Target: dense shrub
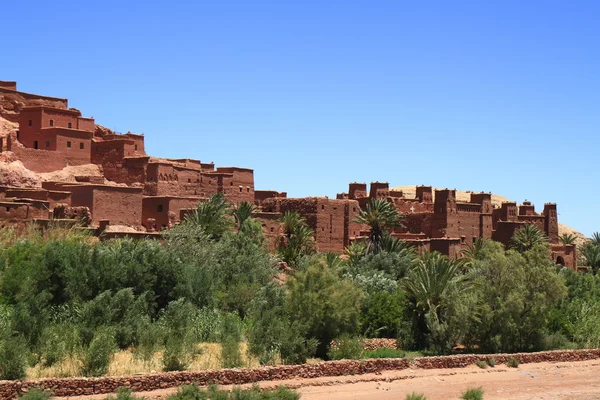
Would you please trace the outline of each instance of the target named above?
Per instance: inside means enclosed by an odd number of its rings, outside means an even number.
[[[0,339],[0,379],[12,380],[23,379],[26,373],[28,352],[25,340],[19,336],[10,336]]]
[[[168,400],[296,400],[300,399],[300,395],[282,386],[274,390],[261,390],[257,385],[249,389],[245,389],[235,388],[231,391],[220,391],[217,386],[211,386],[205,390],[200,389],[195,385],[188,385],[180,388],[177,393],[168,397]]]
[[[51,392],[44,390],[40,388],[31,388],[26,392],[20,396],[19,395],[19,400],[48,400],[51,396]]]
[[[106,374],[113,355],[117,348],[114,338],[114,331],[109,328],[102,328],[96,332],[88,347],[84,349],[82,364],[83,364],[82,373],[87,376],[100,376]]]
[[[363,358],[367,359],[371,358],[375,359],[376,358],[403,358],[406,356],[406,352],[402,350],[397,349],[383,348],[379,348],[374,350],[368,351],[363,352]]]
[[[344,335],[334,341],[335,344],[331,347],[328,353],[328,358],[332,360],[353,359],[361,359],[364,352],[364,348],[363,339],[358,337],[352,337],[348,335]]]
[[[469,388],[462,394],[460,398],[464,400],[482,400],[484,392],[482,388]]]

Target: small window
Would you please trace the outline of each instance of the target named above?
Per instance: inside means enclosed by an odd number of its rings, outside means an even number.
[[[66,146],[67,144],[67,148],[71,148],[71,142],[69,141],[67,141]]]
[[[137,151],[138,150],[138,146],[136,143],[134,146],[134,150]]]
[[[157,205],[157,212],[163,212],[163,205],[161,204],[159,205]]]
[[[84,149],[84,143],[80,143],[80,149]]]
[[[68,128],[72,128],[72,124],[70,121],[68,124]]]
[[[191,178],[188,178],[188,183],[191,183]]]
[[[29,120],[28,123],[29,126],[32,126],[32,120]]]
[[[49,123],[50,126],[54,126],[54,120],[50,120]]]
[[[239,189],[240,193],[241,192],[243,191],[243,187],[240,186]]]
[[[34,149],[38,149],[38,141],[34,141],[33,144]]]
[[[247,191],[249,194],[250,189],[251,188],[247,187]]]
[[[50,147],[50,140],[46,140],[45,142],[45,146],[48,147]]]

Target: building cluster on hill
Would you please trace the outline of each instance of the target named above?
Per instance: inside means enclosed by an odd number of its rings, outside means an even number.
[[[434,190],[428,186],[417,186],[415,198],[407,198],[402,191],[390,190],[387,183],[373,182],[368,189],[365,183],[350,183],[348,192],[331,199],[325,197],[287,198],[286,193],[254,189],[253,169],[234,167],[217,167],[213,164],[190,159],[164,159],[147,156],[144,147],[144,136],[132,133],[118,134],[95,124],[94,118],[84,118],[80,111],[68,107],[68,100],[19,92],[15,82],[0,81],[0,97],[4,106],[0,116],[19,124],[18,130],[0,139],[0,147],[3,152],[10,151],[30,170],[37,173],[55,172],[69,166],[97,164],[104,176],[76,175],[72,181],[44,181],[39,188],[0,187],[0,224],[22,226],[33,221],[43,226],[51,221],[67,224],[71,221],[83,221],[97,233],[104,233],[105,237],[124,235],[158,236],[162,230],[173,226],[201,200],[221,192],[229,202],[250,201],[258,207],[254,216],[262,222],[265,235],[271,248],[280,234],[280,217],[287,211],[298,211],[314,231],[317,251],[341,252],[348,244],[367,235],[366,227],[353,221],[370,198],[387,199],[405,216],[404,227],[394,228],[393,235],[414,244],[421,250],[438,251],[452,257],[479,238],[490,238],[507,244],[515,231],[525,224],[534,224],[548,236],[554,260],[560,264],[576,268],[576,251],[574,245],[559,244],[556,204],[547,203],[540,214],[529,201],[519,205],[513,202],[506,202],[495,208],[488,193],[472,193],[469,202],[458,202],[455,189]],[[136,229],[107,229],[116,226]]]

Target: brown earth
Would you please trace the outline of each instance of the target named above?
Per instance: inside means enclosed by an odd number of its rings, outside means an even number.
[[[565,233],[572,234],[576,237],[576,244],[579,246],[583,244],[588,240],[585,235],[568,226],[564,225],[559,222],[559,236]],[[416,197],[416,186],[398,186],[389,189],[392,190],[399,190],[403,191],[405,197],[410,198]],[[457,201],[462,202],[469,202],[471,191],[464,191],[456,190]],[[511,201],[502,195],[492,194],[492,204],[499,207],[504,202]],[[435,198],[435,190],[441,188],[433,188],[433,195]]]
[[[500,365],[494,368],[482,369],[473,365],[466,368],[388,371],[377,374],[372,374],[263,382],[257,384],[262,388],[266,389],[284,385],[298,390],[302,400],[364,400],[368,399],[389,400],[403,400],[408,393],[424,393],[429,400],[459,399],[460,394],[469,388],[480,387],[484,390],[484,399],[489,400],[542,400],[583,400],[600,399],[600,382],[598,378],[600,371],[600,362],[596,360],[588,361],[550,363],[546,362],[526,364],[515,369]],[[176,388],[136,393],[136,395],[148,399],[162,399],[174,393]],[[95,400],[104,399],[106,395],[69,397],[73,400]],[[221,388],[232,388],[232,386],[224,386]]]

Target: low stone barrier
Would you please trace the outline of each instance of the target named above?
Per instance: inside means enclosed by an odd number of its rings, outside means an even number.
[[[194,383],[203,386],[211,384],[235,385],[266,381],[335,376],[354,375],[412,368],[432,369],[437,368],[459,368],[474,364],[478,361],[494,358],[498,364],[504,363],[510,358],[516,358],[521,363],[582,361],[600,358],[600,349],[589,350],[554,351],[533,353],[478,355],[474,354],[416,358],[410,362],[405,359],[383,359],[331,361],[313,364],[289,365],[270,367],[174,372],[116,377],[39,379],[28,381],[0,381],[0,400],[11,400],[31,388],[38,387],[52,391],[55,396],[71,396],[114,393],[119,387],[128,387],[135,391],[148,391],[179,386]]]

